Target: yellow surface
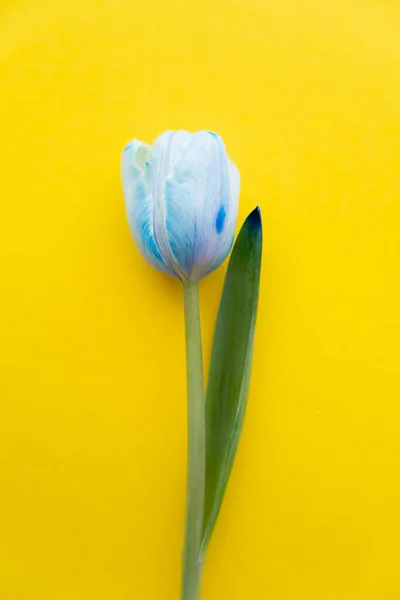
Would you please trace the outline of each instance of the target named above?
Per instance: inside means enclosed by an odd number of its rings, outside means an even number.
[[[202,600],[396,600],[400,598],[400,284],[400,5],[398,0],[131,0],[2,0],[0,9],[1,111],[0,323],[1,334],[0,483],[0,600],[178,600],[183,529],[186,420],[182,300],[179,285],[150,269],[139,256],[128,234],[119,179],[119,156],[124,145],[133,135],[150,142],[165,128],[212,129],[221,133],[242,175],[241,220],[258,202],[262,208],[265,238],[261,301],[249,408],[239,455],[206,566]],[[203,334],[208,358],[224,267],[202,283]]]

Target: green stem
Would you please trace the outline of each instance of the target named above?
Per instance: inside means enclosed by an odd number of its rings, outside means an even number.
[[[205,423],[203,370],[198,287],[198,283],[194,282],[183,282],[186,341],[188,424],[187,486],[185,543],[183,553],[183,571],[181,600],[199,600],[202,571],[202,565],[199,559],[199,552],[202,539],[204,502],[205,474]]]

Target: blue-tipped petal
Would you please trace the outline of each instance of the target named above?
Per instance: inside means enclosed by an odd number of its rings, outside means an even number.
[[[134,140],[124,148],[121,164],[122,179],[126,208],[127,218],[131,233],[140,252],[147,262],[155,268],[168,274],[174,275],[174,272],[162,257],[154,238],[153,223],[153,203],[148,184],[145,177],[145,166],[150,149],[150,145]]]

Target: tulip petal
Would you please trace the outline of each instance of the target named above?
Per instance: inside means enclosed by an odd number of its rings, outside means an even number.
[[[174,272],[162,257],[154,237],[153,224],[153,202],[146,177],[146,164],[150,149],[149,145],[134,139],[124,150],[122,157],[121,171],[128,223],[135,242],[140,252],[147,262],[155,268],[163,272],[174,275]]]
[[[238,192],[240,185],[240,178],[237,170],[234,166],[236,173],[232,173],[232,178],[237,174],[235,180],[236,194],[231,198],[231,169],[233,164],[228,157],[221,137],[213,133],[213,152],[211,157],[210,168],[204,198],[206,204],[203,210],[203,225],[196,240],[194,276],[197,278],[202,277],[216,268],[223,262],[232,247],[238,207]]]
[[[158,203],[156,211],[163,216],[159,224],[160,236],[156,228],[156,238],[162,252],[171,251],[175,265],[182,279],[199,279],[219,265],[225,258],[232,246],[236,219],[239,181],[237,169],[230,165],[222,139],[216,134],[204,130],[191,135],[180,132],[168,137],[160,155],[160,164],[172,163],[173,168],[167,167],[168,173],[164,185],[164,192],[161,198],[159,187],[155,193]],[[230,171],[237,187],[233,203],[230,197]],[[177,160],[170,159],[176,154],[170,149],[174,146],[177,150]]]
[[[168,235],[168,212],[165,197],[165,190],[166,182],[170,180],[174,163],[189,142],[192,136],[186,131],[167,131],[156,139],[151,150],[151,161],[154,178],[152,184],[154,203],[154,231],[155,239],[162,255],[181,280],[187,279],[185,271],[185,266],[175,254]],[[177,205],[175,212],[180,210]]]
[[[212,262],[208,266],[207,273],[211,272],[217,268],[225,259],[227,255],[230,251],[233,245],[235,228],[238,212],[238,206],[240,191],[240,175],[238,170],[232,161],[228,158],[227,160],[229,180],[228,187],[229,185],[227,208],[224,207],[227,205],[222,205],[220,209],[226,211],[224,226],[219,243],[218,251],[214,254]],[[220,214],[219,212],[215,225],[218,233]]]
[[[190,278],[195,260],[196,240],[201,234],[202,222],[204,218],[205,208],[205,198],[212,154],[212,138],[203,131],[190,136],[185,144],[184,149],[178,156],[170,173],[167,177],[164,186],[162,201],[165,210],[167,241],[176,262],[186,278]]]

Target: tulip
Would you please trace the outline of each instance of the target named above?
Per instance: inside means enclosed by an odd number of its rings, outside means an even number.
[[[240,185],[239,173],[227,154],[223,141],[218,134],[202,131],[192,134],[185,131],[167,131],[158,137],[152,146],[137,140],[130,141],[122,154],[122,179],[128,222],[134,241],[145,260],[158,270],[177,277],[183,283],[186,338],[186,369],[188,408],[187,508],[183,563],[182,600],[199,600],[202,565],[199,559],[203,534],[205,475],[206,456],[205,449],[205,405],[198,286],[198,282],[222,263],[232,247],[237,216]]]
[[[128,221],[133,238],[141,254],[155,268],[176,277],[182,281],[198,281],[215,269],[223,262],[232,247],[237,216],[240,185],[240,177],[238,171],[228,156],[222,138],[217,134],[203,130],[193,134],[184,131],[167,131],[158,137],[152,146],[134,139],[125,148],[122,158],[122,180]]]

